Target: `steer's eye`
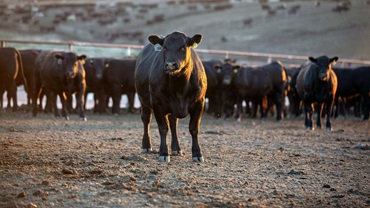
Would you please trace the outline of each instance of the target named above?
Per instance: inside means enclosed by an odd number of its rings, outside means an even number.
[[[183,46],[182,45],[179,49],[179,51],[183,51],[182,52],[186,50],[187,49]]]

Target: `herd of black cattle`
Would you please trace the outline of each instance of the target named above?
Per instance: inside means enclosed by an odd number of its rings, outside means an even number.
[[[218,117],[224,116],[239,119],[243,111],[255,118],[259,107],[261,117],[266,117],[275,108],[276,119],[280,120],[289,113],[298,116],[302,111],[306,114],[305,127],[313,129],[312,121],[313,103],[317,103],[314,110],[327,118],[326,127],[331,129],[330,118],[334,108],[334,116],[338,116],[338,111],[345,113],[350,110],[357,116],[363,116],[364,121],[369,118],[370,100],[370,65],[356,68],[332,68],[333,63],[339,59],[335,57],[331,58],[324,56],[314,58],[310,57],[308,63],[302,63],[301,67],[289,68],[285,67],[279,62],[273,62],[264,66],[252,67],[240,65],[233,59],[201,61],[204,67],[207,78],[208,87],[206,93],[208,100],[206,112]],[[55,116],[59,116],[56,100],[58,94],[62,103],[62,116],[68,118],[67,112],[73,112],[71,95],[75,93],[80,119],[86,119],[84,105],[87,93],[93,93],[95,103],[94,112],[106,113],[108,99],[112,97],[113,105],[111,109],[113,114],[118,114],[120,110],[120,101],[122,94],[126,94],[129,102],[128,112],[134,112],[134,97],[136,90],[134,78],[135,72],[136,59],[130,58],[125,59],[103,58],[88,58],[84,55],[79,56],[72,52],[58,51],[26,50],[18,50],[14,48],[0,48],[0,82],[1,108],[3,108],[3,93],[7,91],[8,103],[8,109],[13,100],[13,111],[17,110],[17,86],[24,84],[28,98],[28,105],[33,105],[33,117],[42,109],[46,111],[54,111]],[[41,106],[43,95],[47,98],[46,107]],[[289,98],[289,111],[285,105],[285,97]],[[317,116],[317,126],[321,127],[321,116]]]

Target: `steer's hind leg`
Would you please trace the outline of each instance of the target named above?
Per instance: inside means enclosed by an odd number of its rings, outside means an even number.
[[[322,115],[323,109],[324,104],[322,103],[318,103],[317,106],[317,119],[316,123],[318,128],[319,128],[323,127],[321,125],[321,120],[323,113]]]
[[[312,118],[313,112],[312,104],[308,102],[306,102],[304,103],[305,115],[305,125],[306,129],[313,130],[314,130]]]
[[[171,155],[175,156],[176,155],[182,155],[182,151],[179,144],[177,128],[178,122],[178,118],[174,117],[173,115],[169,115],[168,117],[171,131],[172,142],[171,143]]]
[[[152,151],[152,147],[150,135],[150,125],[152,117],[152,110],[149,108],[143,105],[142,104],[141,111],[141,119],[143,123],[144,127],[144,132],[142,140],[142,152],[150,152]]]
[[[198,138],[199,128],[201,120],[202,114],[203,114],[204,102],[200,102],[196,103],[194,108],[190,113],[191,118],[190,119],[189,127],[189,131],[192,137],[192,160],[195,162],[204,162],[204,159],[201,153],[200,144],[199,146]]]

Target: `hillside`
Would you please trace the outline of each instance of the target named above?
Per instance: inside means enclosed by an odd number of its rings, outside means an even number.
[[[226,50],[289,54],[293,55],[314,56],[325,54],[331,56],[337,56],[344,58],[370,60],[370,49],[366,43],[370,34],[370,5],[364,0],[352,1],[348,11],[334,12],[333,10],[338,4],[333,1],[325,1],[315,7],[313,1],[290,1],[285,3],[275,2],[268,5],[269,9],[265,9],[256,1],[251,1],[231,3],[213,3],[184,3],[180,1],[158,1],[158,3],[148,3],[128,2],[107,4],[91,4],[84,6],[70,6],[38,7],[38,11],[27,17],[24,13],[14,12],[6,18],[6,14],[2,14],[1,28],[7,28],[0,38],[33,39],[51,39],[132,44],[145,44],[147,36],[151,34],[167,34],[175,30],[179,30],[191,35],[198,33],[204,34],[204,40],[198,48]]]

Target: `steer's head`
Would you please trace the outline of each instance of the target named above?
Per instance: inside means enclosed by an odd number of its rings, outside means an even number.
[[[79,68],[79,64],[83,64],[83,63],[86,58],[86,56],[84,55],[78,56],[74,53],[70,52],[65,52],[67,53],[59,53],[55,54],[55,58],[57,59],[57,64],[60,64],[62,68],[64,71],[65,76],[68,78],[73,78],[77,75]]]
[[[101,80],[103,76],[103,72],[105,68],[109,66],[109,65],[104,59],[96,58],[91,58],[93,59],[88,59],[86,64],[89,64],[90,69],[91,68],[95,78],[98,80]]]
[[[224,64],[220,65],[215,65],[214,67],[217,71],[218,77],[222,79],[222,83],[225,85],[230,85],[234,76],[238,71],[240,67],[239,65],[235,65],[234,63],[230,62],[225,62]]]
[[[183,69],[187,67],[192,67],[188,65],[191,64],[191,48],[196,48],[201,41],[203,35],[197,34],[192,37],[188,37],[186,34],[179,32],[174,32],[164,37],[160,37],[156,35],[152,35],[147,38],[154,46],[156,51],[162,51],[164,60],[164,68],[168,74],[176,74],[180,73]]]
[[[327,81],[330,75],[331,66],[338,60],[338,57],[329,58],[326,56],[321,56],[317,58],[309,57],[309,60],[314,63],[318,66],[318,76],[321,81]]]

